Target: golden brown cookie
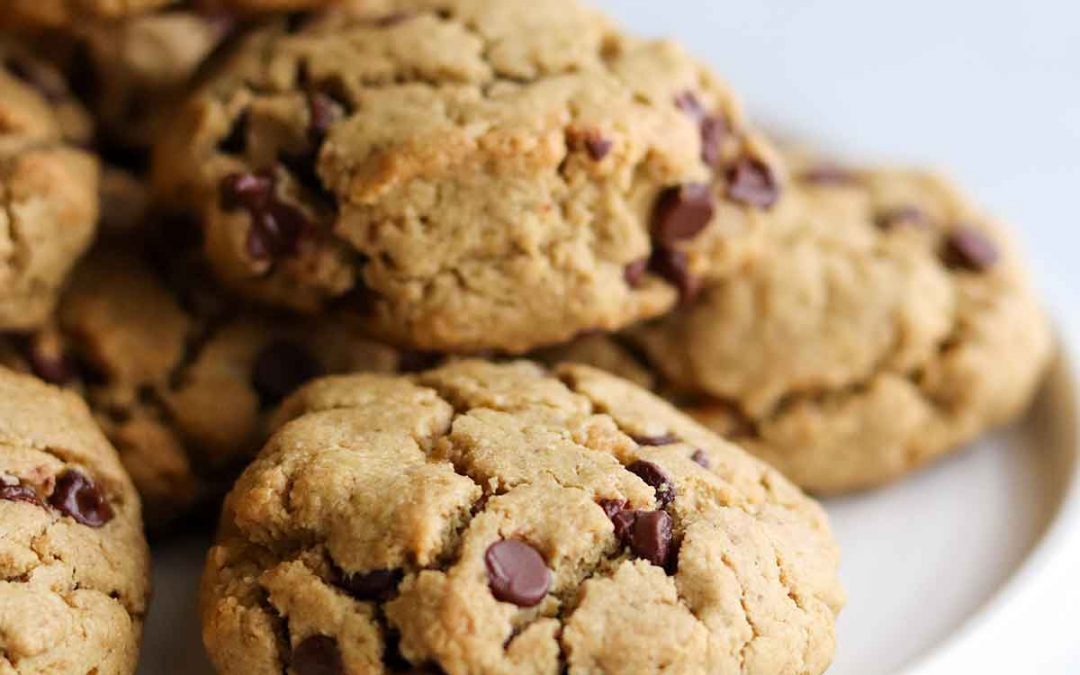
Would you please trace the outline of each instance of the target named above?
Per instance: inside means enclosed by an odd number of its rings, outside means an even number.
[[[569,366],[552,373],[525,361],[505,365],[466,360],[411,377],[360,375],[326,378],[304,387],[284,403],[277,417],[282,425],[227,499],[219,540],[209,555],[202,590],[204,640],[221,673],[411,672],[484,673],[823,672],[832,658],[834,620],[844,598],[837,581],[837,553],[823,511],[781,476],[643,390],[592,368]]]
[[[195,94],[157,146],[156,184],[166,199],[202,214],[207,255],[226,284],[259,301],[313,312],[341,303],[364,315],[374,336],[401,347],[462,352],[495,349],[513,353],[568,339],[584,330],[617,328],[665,312],[707,279],[727,276],[752,254],[761,216],[781,193],[781,168],[748,127],[729,88],[676,44],[629,38],[596,13],[568,0],[527,3],[496,0],[404,0],[267,28],[248,37]]]
[[[0,592],[0,672],[15,675],[71,673],[134,674],[149,590],[149,555],[142,531],[139,498],[111,446],[95,424],[85,404],[77,396],[0,367]]]

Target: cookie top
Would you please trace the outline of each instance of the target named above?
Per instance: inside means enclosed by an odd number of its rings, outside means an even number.
[[[801,168],[783,202],[770,217],[768,242],[759,261],[744,276],[707,288],[696,303],[612,341],[597,338],[572,357],[595,363],[599,352],[619,372],[621,359],[637,360],[637,374],[652,369],[656,384],[694,415],[769,461],[800,485],[822,493],[849,490],[883,483],[1015,416],[1028,405],[1049,357],[1052,342],[1047,322],[1004,231],[973,206],[944,178],[920,170],[852,169],[810,164]]]
[[[390,15],[373,8],[264,29],[246,39],[191,99],[156,149],[155,183],[167,201],[200,211],[206,233],[206,252],[222,279],[251,298],[310,311],[341,303],[364,315],[373,335],[397,346],[462,353],[491,349],[515,353],[568,339],[584,330],[620,328],[635,320],[658,315],[694,292],[701,280],[723,276],[752,256],[762,214],[778,197],[782,175],[768,148],[749,132],[730,89],[673,43],[631,39],[573,0],[513,4],[498,0],[401,0]]]
[[[209,554],[202,590],[203,635],[212,659],[221,673],[280,672],[288,664],[294,672],[403,672],[412,668],[451,673],[823,672],[832,657],[834,619],[844,598],[837,581],[837,553],[823,511],[773,470],[715,436],[642,389],[594,369],[574,365],[551,372],[525,361],[501,365],[478,361],[462,361],[411,377],[360,375],[327,378],[310,384],[285,401],[277,416],[283,425],[238,482],[227,501],[218,543]]]
[[[139,500],[112,447],[98,429],[84,403],[78,397],[32,378],[0,368],[0,520],[3,524],[0,551],[0,669],[4,673],[134,673],[149,587],[149,558],[141,521]]]
[[[190,511],[194,505],[221,494],[264,439],[263,425],[266,414],[298,385],[322,374],[357,371],[394,372],[408,358],[363,338],[352,321],[329,316],[304,321],[245,309],[193,283],[178,293],[169,288],[143,257],[129,248],[105,244],[77,269],[60,305],[55,327],[9,345],[7,361],[52,382],[76,389],[85,396],[144,498],[148,523],[157,529]],[[197,275],[197,267],[184,265],[184,275]]]
[[[0,28],[45,28],[69,30],[82,30],[90,23],[111,23],[119,25],[121,20],[146,15],[157,10],[168,10],[192,8],[208,14],[225,12],[236,13],[255,13],[311,9],[337,4],[337,0],[5,0],[4,10],[0,15]],[[340,0],[347,3],[353,0]]]
[[[91,242],[98,215],[99,166],[95,158],[72,144],[88,139],[90,126],[84,114],[67,91],[61,75],[8,42],[0,42],[0,330],[30,329],[43,323],[52,311],[61,286],[71,268]]]

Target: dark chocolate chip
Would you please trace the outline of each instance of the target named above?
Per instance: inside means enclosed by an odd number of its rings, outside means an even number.
[[[704,468],[709,469],[711,464],[708,455],[701,449],[696,449],[691,456],[691,460],[698,464]]]
[[[67,384],[73,380],[77,373],[76,365],[73,359],[64,352],[51,353],[35,341],[28,349],[27,357],[32,373],[39,378],[51,384],[61,386]]]
[[[315,146],[321,145],[334,122],[339,118],[339,112],[336,101],[325,93],[315,92],[308,96],[309,117],[308,132],[308,141]]]
[[[228,134],[218,143],[218,149],[225,153],[236,155],[240,155],[246,152],[247,146],[247,135],[249,123],[249,113],[245,110],[238,115],[234,120]]]
[[[11,484],[4,483],[2,478],[0,478],[0,500],[27,503],[37,506],[43,506],[42,502],[35,489],[31,486],[18,482]]]
[[[69,469],[58,477],[53,491],[49,498],[49,502],[53,507],[82,524],[94,528],[102,527],[112,519],[113,511],[98,487],[89,477],[78,471]]]
[[[252,367],[251,382],[259,396],[262,407],[266,408],[274,406],[302,385],[322,374],[323,369],[319,361],[303,346],[289,340],[278,340],[268,345],[258,354]]]
[[[942,257],[949,268],[977,272],[983,272],[994,266],[999,258],[999,251],[995,243],[982,232],[970,226],[961,226],[952,230],[946,238]]]
[[[627,504],[626,500],[602,499],[598,503],[610,520],[616,515],[624,510]]]
[[[767,209],[773,206],[779,198],[780,189],[773,171],[769,165],[757,159],[751,158],[742,158],[729,169],[728,176],[728,194],[729,198],[752,207],[763,209]]]
[[[638,460],[627,466],[627,470],[641,478],[644,482],[654,488],[657,500],[663,507],[672,502],[676,496],[674,481],[660,466],[645,460]]]
[[[704,107],[694,92],[687,90],[676,95],[674,101],[677,108],[697,121],[702,121],[706,116]]]
[[[842,166],[829,163],[821,163],[806,169],[797,175],[799,180],[808,184],[824,186],[842,186],[855,184],[859,181],[857,175]]]
[[[708,115],[701,122],[702,160],[712,168],[719,168],[722,160],[722,154],[723,144],[730,132],[726,119],[720,115]]]
[[[714,198],[710,186],[703,184],[691,183],[666,189],[660,196],[655,207],[652,224],[652,239],[662,246],[670,246],[680,241],[693,238],[703,230],[711,221],[715,210]]]
[[[673,444],[679,442],[679,437],[671,433],[668,433],[657,436],[632,436],[633,440],[639,445],[646,446],[661,446]]]
[[[502,540],[490,545],[485,554],[485,560],[490,589],[496,599],[523,607],[531,607],[537,605],[547,594],[551,581],[551,575],[542,556],[533,548],[524,542],[513,540]]]
[[[404,575],[403,571],[399,569],[392,569],[388,570],[377,570],[364,573],[348,574],[343,574],[337,585],[355,598],[362,601],[384,602],[392,598]]]
[[[321,635],[314,635],[302,640],[292,651],[290,667],[297,675],[344,675],[345,671],[343,662],[337,640],[332,637]]]
[[[649,258],[648,269],[676,287],[680,297],[680,302],[685,303],[695,298],[701,287],[700,280],[691,275],[686,254],[680,251],[663,247],[657,247]]]
[[[588,153],[593,160],[598,162],[603,160],[610,152],[613,147],[613,142],[603,137],[597,133],[593,133],[586,136],[584,141],[585,147]]]
[[[630,549],[637,557],[647,560],[655,565],[666,568],[673,550],[672,543],[673,520],[667,512],[663,511],[638,512],[633,525],[629,542]]]
[[[274,183],[273,177],[264,173],[234,173],[226,176],[221,180],[219,195],[222,208],[228,210],[245,209],[252,212],[263,210],[271,200]]]
[[[643,258],[627,264],[624,270],[624,279],[631,288],[638,288],[641,284],[643,280],[649,264],[649,258]]]
[[[614,527],[614,533],[618,540],[625,545],[629,544],[634,524],[639,514],[644,512],[633,510],[623,510],[613,514],[610,518]]]
[[[229,174],[222,180],[220,188],[221,206],[226,209],[246,209],[251,216],[251,225],[246,244],[248,253],[253,259],[262,260],[298,254],[302,238],[313,229],[313,224],[300,209],[277,198],[275,190],[276,180],[271,172]]]
[[[907,226],[924,227],[928,225],[929,219],[926,213],[917,207],[913,206],[904,206],[886,210],[877,216],[875,223],[878,227],[884,230],[888,230],[903,226]]]

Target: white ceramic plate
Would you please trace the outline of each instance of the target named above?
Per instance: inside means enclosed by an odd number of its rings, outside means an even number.
[[[843,576],[850,600],[838,624],[839,644],[832,675],[891,673],[910,669],[918,662],[924,672],[943,672],[941,663],[972,664],[971,650],[989,653],[979,637],[995,627],[989,609],[1004,616],[1007,608],[998,596],[1005,587],[1018,597],[1044,574],[1036,561],[1051,557],[1067,538],[1069,523],[1059,522],[1076,488],[1078,442],[1071,365],[1061,357],[1028,418],[894,486],[826,503],[844,553]],[[156,549],[155,596],[147,627],[141,673],[148,675],[193,675],[210,672],[200,643],[194,596],[206,541],[196,536]],[[1011,637],[1016,629],[998,624],[997,631]]]

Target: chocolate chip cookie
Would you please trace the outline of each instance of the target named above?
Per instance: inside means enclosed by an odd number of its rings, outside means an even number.
[[[0,41],[0,330],[30,329],[42,324],[54,308],[59,291],[70,270],[91,242],[98,216],[99,165],[94,157],[74,145],[88,138],[90,126],[85,115],[68,92],[59,73],[8,42]]]
[[[546,355],[605,365],[663,390],[687,412],[776,466],[798,484],[817,493],[841,492],[885,483],[1019,415],[1030,402],[1050,355],[1052,343],[1049,326],[1004,230],[968,202],[947,180],[923,171],[896,169],[868,170],[809,163],[799,168],[790,190],[771,218],[764,254],[746,275],[708,288],[694,304],[613,340],[595,337],[562,354]]]
[[[210,498],[220,496],[263,440],[263,417],[294,388],[318,375],[350,371],[394,371],[401,365],[408,366],[408,357],[362,338],[352,321],[329,316],[302,320],[238,308],[217,293],[192,284],[178,292],[168,287],[140,254],[115,244],[99,248],[78,268],[60,305],[56,325],[29,338],[9,340],[7,361],[50,382],[74,388],[86,397],[144,499],[148,524],[158,529]],[[184,265],[189,280],[195,268]]]
[[[342,305],[363,316],[374,336],[396,346],[461,353],[494,349],[513,353],[569,339],[584,330],[613,329],[662,313],[694,293],[703,280],[724,277],[754,253],[760,219],[781,194],[782,168],[767,146],[749,130],[730,90],[674,43],[638,40],[620,33],[605,18],[568,0],[513,4],[494,0],[400,0],[385,14],[375,1],[358,10],[265,29],[248,37],[190,100],[156,150],[156,183],[164,199],[199,210],[206,234],[206,254],[225,283],[254,299],[307,311]]]
[[[823,511],[781,476],[636,386],[594,369],[573,365],[550,372],[530,363],[463,361],[410,377],[362,375],[332,377],[311,383],[285,401],[276,418],[282,425],[228,497],[219,540],[209,555],[202,588],[203,639],[221,673],[298,673],[441,672],[454,673],[823,672],[832,657],[834,620],[844,598],[837,581],[837,553]]]
[[[4,0],[3,10],[0,14],[0,28],[45,28],[69,30],[79,30],[91,23],[107,23],[118,24],[122,20],[144,16],[157,10],[190,9],[210,14],[226,12],[241,14],[253,14],[317,8],[338,4],[336,0]],[[346,3],[354,0],[339,0]]]
[[[0,540],[0,672],[13,674],[60,673],[134,673],[149,589],[149,557],[142,529],[139,500],[112,447],[98,429],[84,403],[78,397],[29,377],[0,368]]]

